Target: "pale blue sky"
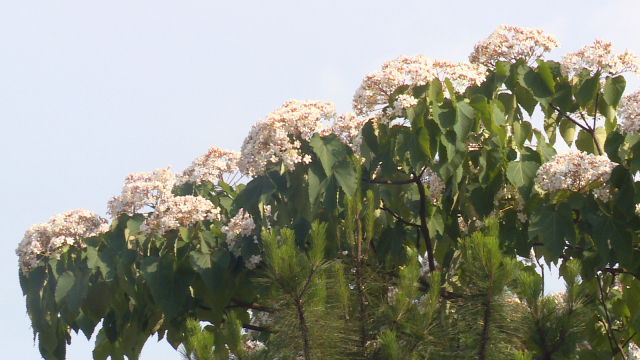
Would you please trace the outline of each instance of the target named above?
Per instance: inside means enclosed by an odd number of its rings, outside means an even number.
[[[104,215],[108,198],[119,192],[126,173],[148,171],[171,164],[177,172],[212,145],[238,150],[252,124],[291,98],[333,101],[341,112],[350,110],[351,99],[363,76],[399,55],[424,54],[428,57],[457,61],[465,60],[476,42],[485,37],[502,23],[542,29],[557,36],[563,46],[548,57],[558,59],[567,51],[574,51],[598,37],[613,42],[615,51],[630,50],[640,54],[640,38],[637,27],[640,5],[636,0],[600,2],[592,1],[396,1],[110,1],[106,2],[69,0],[62,2],[0,1],[0,165],[3,169],[0,226],[5,232],[0,253],[0,280],[5,291],[0,300],[2,358],[40,359],[34,343],[17,277],[18,266],[14,250],[28,227],[63,211],[81,207]],[[142,352],[142,360],[180,358],[166,342],[149,341]],[[67,351],[69,360],[90,359],[92,346],[79,334]],[[634,90],[640,83],[630,75],[627,89]]]

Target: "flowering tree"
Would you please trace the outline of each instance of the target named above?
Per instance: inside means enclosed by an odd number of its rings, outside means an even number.
[[[517,358],[522,359],[627,358],[640,325],[639,183],[634,180],[640,167],[640,91],[624,97],[625,81],[621,73],[639,73],[636,56],[630,53],[613,54],[611,44],[599,40],[556,61],[541,58],[559,43],[541,30],[502,26],[475,47],[469,62],[453,63],[419,56],[399,57],[366,76],[353,98],[354,113],[336,115],[333,104],[319,101],[290,101],[254,125],[239,153],[212,148],[181,173],[173,174],[169,168],[127,176],[122,192],[107,203],[111,223],[85,210],[70,211],[28,229],[16,252],[20,259],[20,280],[42,357],[62,360],[73,330],[91,337],[99,323],[94,359],[136,359],[148,337],[156,333],[177,348],[184,343],[184,357],[256,359],[261,358]],[[544,297],[543,280],[529,262],[558,263],[568,288],[564,293]],[[207,323],[211,340],[195,340],[193,319]],[[558,135],[577,150],[558,154],[554,148]],[[539,108],[544,129],[535,129],[529,120]]]

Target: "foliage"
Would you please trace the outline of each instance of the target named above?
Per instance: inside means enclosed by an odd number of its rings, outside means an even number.
[[[268,141],[254,134],[246,139],[242,155],[248,183],[227,184],[221,174],[239,168],[204,157],[192,166],[216,166],[216,170],[199,171],[192,167],[178,183],[164,171],[147,176],[129,176],[124,194],[111,201],[111,227],[46,253],[37,253],[38,238],[25,236],[19,254],[32,254],[30,265],[20,269],[20,281],[43,358],[63,359],[73,330],[90,338],[98,326],[94,359],[137,359],[147,338],[155,333],[177,349],[182,343],[184,358],[289,359],[355,358],[360,359],[455,358],[580,359],[624,359],[640,326],[639,182],[640,150],[638,134],[632,132],[633,107],[621,100],[626,82],[614,69],[631,69],[614,61],[632,61],[631,54],[607,59],[607,68],[575,70],[569,57],[560,62],[540,58],[556,41],[545,35],[545,45],[536,45],[536,31],[527,36],[539,52],[511,46],[509,57],[482,43],[474,49],[488,66],[429,61],[422,57],[396,59],[366,78],[353,103],[360,116],[334,116],[331,105],[317,102],[288,102],[253,129],[268,130]],[[544,296],[543,280],[530,262],[558,263],[567,286],[563,294]],[[579,166],[574,157],[555,156],[556,133],[571,147],[573,143],[592,167]],[[543,116],[544,129],[534,129],[529,119],[537,108]],[[240,158],[225,151],[223,162]],[[625,113],[616,118],[620,103],[625,104]],[[143,192],[134,181],[144,178]],[[507,31],[522,35],[516,26]],[[351,118],[358,126],[344,125]],[[199,322],[210,323],[201,331]]]

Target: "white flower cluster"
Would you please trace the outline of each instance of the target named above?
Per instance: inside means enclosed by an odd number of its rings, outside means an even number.
[[[244,209],[240,209],[238,213],[230,220],[229,224],[222,227],[221,231],[226,234],[226,241],[231,252],[240,257],[241,248],[237,246],[235,246],[241,236],[248,236],[252,234],[255,227],[254,221],[252,217],[249,213],[245,213]]]
[[[345,113],[337,116],[331,127],[331,133],[336,134],[344,144],[350,146],[356,155],[360,153],[360,147],[362,143],[362,128],[367,121],[367,119],[358,117],[353,113]]]
[[[156,233],[163,236],[166,232],[182,227],[190,227],[200,221],[208,220],[211,221],[224,219],[219,210],[211,201],[202,197],[192,196],[184,196],[180,197],[165,197],[158,203],[153,214],[140,226],[140,230],[146,235],[150,233]]]
[[[543,193],[564,190],[587,193],[590,185],[596,182],[601,182],[600,186],[592,191],[595,197],[604,201],[608,201],[610,197],[609,191],[609,187],[606,183],[610,176],[612,171],[616,164],[612,162],[605,156],[598,156],[575,150],[571,150],[566,152],[558,154],[550,161],[542,165],[537,171],[535,181],[536,188]]]
[[[516,26],[511,26],[503,24],[494,31],[490,36],[476,44],[473,51],[468,58],[471,63],[483,65],[489,68],[494,69],[498,61],[503,61],[514,62],[519,59],[524,59],[528,64],[532,65],[534,61],[553,49],[560,46],[555,36],[544,34],[541,29],[523,28]]]
[[[387,293],[387,300],[389,305],[395,305],[398,292],[398,288],[394,286],[392,286],[388,288]]]
[[[257,340],[249,340],[247,341],[246,341],[243,347],[246,354],[248,355],[265,350],[267,350],[267,349],[266,345],[262,342]]]
[[[262,256],[260,255],[252,255],[249,260],[245,261],[245,267],[250,270],[252,270],[256,268],[258,263],[259,264],[262,260]]]
[[[121,195],[112,197],[108,203],[108,209],[107,213],[113,218],[117,218],[120,214],[126,213],[132,215],[147,207],[155,208],[161,199],[172,196],[171,192],[176,181],[176,175],[170,171],[170,166],[165,169],[161,168],[149,173],[131,173],[126,176]]]
[[[512,184],[507,184],[501,188],[494,198],[494,206],[506,205],[505,209],[508,208],[512,208],[517,211],[517,216],[520,222],[524,223],[528,221],[528,216],[524,212],[524,200],[520,194],[516,186]],[[499,211],[495,209],[492,215],[494,215]]]
[[[394,109],[392,113],[393,116],[401,116],[403,110],[416,106],[419,101],[409,94],[401,94],[395,99],[393,106]]]
[[[608,76],[615,76],[625,72],[632,72],[638,74],[640,70],[638,66],[638,57],[629,51],[619,54],[612,53],[612,43],[604,41],[600,39],[596,39],[593,45],[583,46],[579,51],[567,53],[562,59],[561,68],[563,75],[572,77],[580,73],[584,69],[590,70],[591,76],[600,70],[603,77]]]
[[[46,222],[39,223],[32,226],[26,231],[24,237],[17,247],[16,252],[19,258],[19,262],[23,273],[27,275],[30,269],[36,266],[43,257],[54,254],[66,245],[81,248],[85,247],[83,239],[105,233],[109,228],[107,220],[90,211],[80,209],[72,210],[53,216]]]
[[[417,55],[412,57],[402,56],[383,64],[381,70],[375,71],[365,76],[361,85],[354,96],[352,105],[354,110],[358,115],[377,119],[382,122],[389,122],[388,114],[381,114],[380,110],[388,105],[389,97],[398,87],[406,85],[410,86],[409,95],[412,87],[424,85],[436,78],[442,81],[444,87],[444,79],[448,78],[452,83],[457,91],[461,91],[473,84],[479,85],[485,80],[486,72],[484,66],[464,62],[458,63],[428,59],[422,55]],[[411,100],[406,97],[400,99],[398,105],[409,106]]]
[[[255,124],[245,139],[241,150],[240,159],[237,166],[241,173],[248,176],[256,176],[263,175],[267,164],[283,161],[286,169],[291,171],[295,169],[295,165],[300,163],[308,164],[312,161],[311,154],[304,154],[301,150],[301,140],[309,141],[315,133],[324,136],[332,133],[337,135],[345,145],[350,146],[357,154],[362,143],[361,130],[367,119],[359,118],[353,113],[335,115],[335,107],[332,103],[319,101],[307,100],[303,101],[291,100]]]
[[[274,163],[282,160],[287,170],[293,170],[296,164],[302,162],[305,155],[300,152],[301,143],[298,138],[309,141],[314,133],[327,133],[326,126],[322,121],[328,121],[335,116],[335,108],[332,103],[308,100],[304,101],[291,100],[270,114],[264,119],[254,124],[249,134],[245,139],[241,151],[241,156],[238,166],[242,173],[249,176],[263,175],[268,162]]]
[[[632,93],[633,94],[625,95],[621,100],[617,112],[618,119],[621,119],[620,127],[623,134],[636,134],[640,133],[640,89]]]
[[[457,221],[458,221],[459,228],[462,233],[467,234],[469,233],[469,227],[473,224],[476,230],[482,229],[483,225],[484,225],[482,221],[481,221],[475,217],[474,217],[468,222],[466,222],[466,221],[462,215],[458,215]]]
[[[427,168],[423,173],[421,179],[422,183],[426,185],[429,190],[429,201],[434,205],[438,205],[440,201],[440,198],[443,193],[445,189],[445,185],[439,178],[436,173],[429,168]]]
[[[232,150],[223,150],[213,146],[203,155],[197,157],[188,168],[187,168],[177,177],[176,186],[178,186],[188,182],[198,184],[206,181],[215,185],[219,180],[231,182],[223,177],[226,175],[232,177],[238,172],[238,162],[240,158],[240,153]]]

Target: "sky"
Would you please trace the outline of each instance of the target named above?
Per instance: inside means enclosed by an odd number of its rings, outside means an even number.
[[[252,125],[290,99],[334,101],[338,112],[350,111],[351,99],[365,75],[398,56],[421,54],[431,58],[455,61],[466,60],[476,42],[486,37],[501,24],[540,28],[557,36],[562,46],[546,57],[557,60],[567,51],[574,51],[598,38],[613,42],[614,50],[640,52],[640,37],[637,26],[640,4],[637,0],[583,1],[454,1],[330,1],[89,1],[40,2],[26,1],[0,1],[0,166],[2,170],[0,198],[0,227],[4,232],[0,253],[0,282],[4,290],[0,300],[0,346],[3,358],[39,359],[18,280],[18,265],[15,249],[28,227],[69,209],[83,208],[105,215],[108,198],[119,193],[125,177],[129,172],[145,172],[170,165],[179,172],[211,146],[239,150]],[[164,341],[148,340],[140,359],[179,359],[179,355]],[[94,340],[75,333],[67,354],[69,360],[90,359]],[[640,87],[640,80],[628,74],[627,93]]]

